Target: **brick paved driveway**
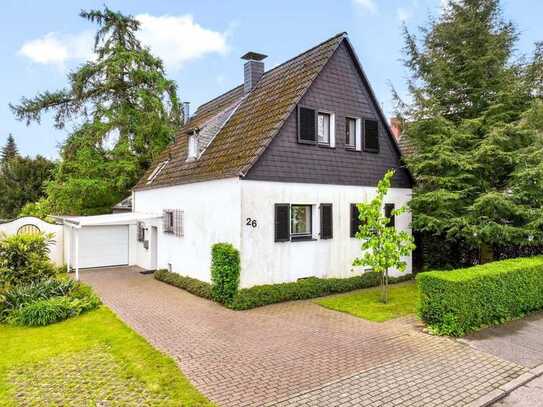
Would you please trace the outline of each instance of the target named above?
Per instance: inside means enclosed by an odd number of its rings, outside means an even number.
[[[408,318],[378,324],[322,308],[308,301],[285,303],[242,312],[235,312],[138,273],[134,269],[113,268],[81,272],[82,280],[91,284],[102,298],[120,317],[157,347],[175,358],[186,375],[208,397],[222,406],[278,405],[283,406],[331,406],[335,405],[360,406],[412,405],[439,406],[467,404],[525,372],[526,368],[445,338],[432,337],[418,331],[414,319]]]

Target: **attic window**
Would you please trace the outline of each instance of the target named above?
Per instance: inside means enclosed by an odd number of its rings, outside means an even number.
[[[168,163],[170,161],[166,160],[158,164],[157,166],[150,175],[147,179],[147,184],[149,184],[153,182],[154,180],[160,173],[163,169]]]
[[[187,160],[194,160],[198,158],[198,139],[196,135],[197,134],[190,134],[188,137],[188,147]]]

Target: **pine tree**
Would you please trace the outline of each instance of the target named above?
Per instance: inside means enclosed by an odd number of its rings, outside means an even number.
[[[3,163],[8,161],[12,159],[17,156],[18,156],[18,150],[16,145],[15,140],[11,133],[8,136],[7,141],[1,152],[1,160]]]
[[[17,118],[27,122],[40,121],[42,113],[51,110],[55,112],[55,127],[64,128],[69,121],[75,124],[75,130],[61,147],[61,162],[54,179],[47,187],[48,205],[52,213],[79,214],[103,213],[110,210],[111,206],[124,197],[154,159],[174,138],[182,117],[175,83],[166,78],[161,60],[153,56],[135,37],[141,23],[131,16],[126,16],[105,7],[104,10],[81,11],[80,16],[98,25],[94,48],[96,59],[85,63],[76,71],[69,74],[69,87],[55,92],[44,92],[31,99],[23,98],[20,104],[10,106]]]
[[[543,230],[541,226],[543,189],[533,189],[533,183],[541,184],[539,180],[529,180],[529,174],[537,173],[542,153],[542,139],[529,117],[538,117],[534,85],[540,77],[534,62],[528,68],[512,60],[512,53],[517,37],[513,24],[502,20],[499,0],[465,0],[451,1],[439,19],[423,30],[422,45],[406,29],[405,34],[406,65],[413,74],[409,84],[412,100],[402,112],[407,123],[406,134],[415,147],[415,153],[407,162],[416,179],[416,185],[411,206],[414,214],[413,229],[480,249],[480,261],[489,261],[496,246],[525,245],[543,242]]]

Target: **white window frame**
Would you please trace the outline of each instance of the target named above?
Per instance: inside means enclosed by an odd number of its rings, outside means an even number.
[[[315,219],[314,210],[314,205],[305,203],[297,203],[295,204],[290,204],[290,214],[289,218],[290,226],[290,235],[291,241],[302,240],[309,240],[313,239],[314,230],[315,226],[314,223]],[[309,228],[309,232],[303,233],[294,233],[293,230],[294,230],[292,222],[293,222],[294,207],[304,207],[309,208],[309,222],[308,224]]]
[[[333,148],[335,147],[335,113],[330,111],[322,110],[316,110],[317,118],[317,124],[316,128],[317,134],[317,145],[322,146]],[[328,115],[329,119],[329,137],[328,142],[323,142],[319,141],[319,115]]]
[[[198,140],[196,135],[194,134],[190,134],[188,138],[188,149],[187,160],[194,160],[198,158]]]

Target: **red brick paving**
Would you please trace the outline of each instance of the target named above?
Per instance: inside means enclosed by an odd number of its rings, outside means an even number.
[[[404,405],[463,405],[485,394],[525,372],[522,366],[502,360],[449,339],[429,336],[416,329],[414,319],[408,318],[381,323],[374,323],[322,308],[309,301],[291,302],[241,312],[228,310],[214,303],[125,268],[82,271],[82,279],[92,285],[105,302],[126,322],[158,348],[174,357],[185,374],[200,391],[222,406],[298,405],[303,406],[361,405],[365,406]]]

